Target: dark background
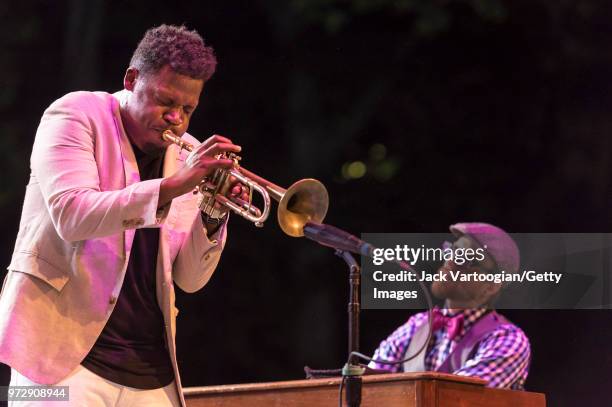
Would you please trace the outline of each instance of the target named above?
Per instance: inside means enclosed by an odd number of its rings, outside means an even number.
[[[611,190],[612,72],[612,3],[604,0],[395,0],[178,1],[41,1],[0,2],[0,175],[0,212],[4,229],[0,257],[8,265],[16,234],[34,134],[42,112],[53,100],[72,90],[119,90],[131,53],[147,28],[162,23],[185,24],[198,30],[215,49],[219,60],[218,72],[207,85],[190,130],[199,140],[220,132],[243,146],[243,166],[285,187],[304,176],[318,178],[329,188],[331,203],[326,221],[352,232],[442,232],[457,221],[487,221],[513,232],[611,232],[608,202]],[[286,237],[272,219],[260,230],[234,215],[223,259],[210,283],[194,296],[178,292],[178,355],[185,386],[303,378],[303,365],[321,368],[341,367],[346,358],[346,305],[348,293],[345,266],[332,252],[308,241]],[[546,393],[550,406],[606,406],[611,379],[612,314],[604,310],[572,311],[533,311],[503,311],[526,331],[532,343],[533,357],[527,390]],[[362,350],[367,353],[410,315],[402,310],[365,310],[362,314]],[[364,176],[352,179],[348,165],[359,161],[367,168]],[[8,383],[9,369],[3,368],[4,383]]]

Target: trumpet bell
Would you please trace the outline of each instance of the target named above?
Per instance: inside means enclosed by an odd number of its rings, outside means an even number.
[[[279,202],[277,213],[278,222],[284,233],[293,237],[303,237],[303,228],[307,222],[321,223],[325,217],[329,206],[329,195],[324,185],[316,179],[311,179],[307,178],[298,181],[293,184],[286,190]]]

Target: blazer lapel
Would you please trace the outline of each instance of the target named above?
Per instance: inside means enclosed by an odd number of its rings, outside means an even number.
[[[128,95],[127,91],[123,90],[113,94],[113,95],[117,101],[115,108],[115,118],[120,148],[123,159],[125,178],[125,185],[128,186],[140,181],[139,171],[133,149],[123,125],[120,112],[120,105],[125,102]]]
[[[126,91],[121,91],[114,94],[113,108],[114,112],[115,125],[117,130],[117,136],[123,164],[125,179],[125,187],[140,181],[139,171],[134,152],[124,128],[121,117],[120,110],[121,101],[127,97]],[[135,231],[134,229],[124,230],[124,249],[126,264],[129,259]]]
[[[160,229],[160,235],[158,252],[157,271],[157,296],[158,302],[162,310],[167,309],[168,305],[163,304],[169,302],[169,298],[166,297],[168,291],[162,289],[172,285],[172,277],[171,273],[172,267],[170,260],[172,257],[170,252],[172,247],[172,231],[177,219],[177,215],[172,202],[168,214],[164,223]],[[163,176],[167,177],[175,173],[178,169],[177,161],[179,156],[179,147],[171,144],[166,150],[163,167]]]

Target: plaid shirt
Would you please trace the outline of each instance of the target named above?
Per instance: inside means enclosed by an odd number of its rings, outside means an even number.
[[[527,377],[530,360],[530,347],[529,340],[521,329],[512,324],[503,324],[487,335],[476,346],[475,352],[472,358],[467,360],[461,368],[453,373],[459,375],[482,378],[488,381],[488,387],[503,388],[522,390]],[[431,342],[428,347],[425,359],[425,370],[433,371],[440,367],[466,333],[474,324],[480,318],[487,312],[485,308],[461,310],[464,317],[463,330],[451,341],[448,336],[446,326],[433,333]],[[403,359],[413,336],[417,329],[427,323],[427,313],[423,312],[413,316],[380,344],[374,355],[374,359],[394,361]],[[389,365],[370,362],[369,367],[394,372],[403,372],[403,365]],[[442,309],[442,314],[455,317],[458,313],[452,314],[446,309]]]

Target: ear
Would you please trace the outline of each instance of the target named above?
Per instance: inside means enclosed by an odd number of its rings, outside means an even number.
[[[123,85],[124,83],[124,88],[129,91],[133,91],[135,87],[135,85],[139,75],[139,71],[135,68],[133,67],[129,67],[126,71],[124,78]]]

